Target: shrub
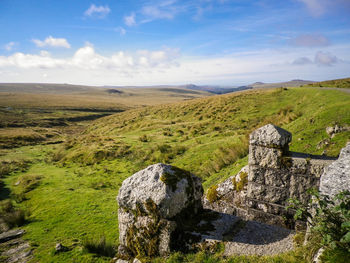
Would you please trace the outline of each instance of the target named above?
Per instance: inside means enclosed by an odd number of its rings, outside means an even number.
[[[312,231],[318,234],[322,237],[322,245],[335,249],[342,249],[350,252],[350,191],[345,191],[341,192],[332,198],[321,194],[314,190],[310,191],[312,197],[308,204],[304,205],[299,201],[294,199],[290,200],[291,205],[289,207],[296,209],[294,219],[306,219],[311,226],[311,231]]]
[[[112,257],[116,254],[116,250],[114,245],[106,241],[106,240],[105,236],[102,236],[98,238],[94,238],[86,239],[83,241],[83,245],[84,247],[88,252],[96,254],[101,256]]]

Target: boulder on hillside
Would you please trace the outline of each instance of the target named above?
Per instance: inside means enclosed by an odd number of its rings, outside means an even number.
[[[347,190],[350,191],[350,141],[341,151],[338,160],[335,161],[325,169],[321,177],[320,182],[320,193],[332,197],[339,193],[339,192]]]
[[[119,205],[118,218],[119,216],[119,239],[120,245],[118,249],[119,258],[146,258],[165,255],[181,244],[185,244],[183,234],[183,224],[190,218],[197,214],[202,208],[201,200],[203,193],[203,189],[201,183],[201,179],[184,170],[172,166],[159,163],[159,164],[152,165],[143,170],[136,173],[123,182],[117,198]]]

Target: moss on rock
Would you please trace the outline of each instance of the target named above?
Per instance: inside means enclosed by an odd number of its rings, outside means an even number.
[[[218,195],[217,188],[218,186],[216,185],[211,186],[207,191],[207,195],[206,196],[209,202],[212,203],[218,200],[219,196]]]

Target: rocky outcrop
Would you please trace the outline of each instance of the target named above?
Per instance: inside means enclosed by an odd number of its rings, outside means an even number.
[[[350,142],[341,151],[338,159],[334,162],[327,168],[325,170],[321,177],[320,186],[320,194],[327,195],[331,197],[335,196],[339,192],[347,190],[350,191]]]
[[[23,263],[28,262],[31,258],[32,253],[32,249],[29,243],[21,238],[25,231],[20,229],[16,229],[14,230],[10,230],[6,232],[0,234],[0,256],[1,262],[12,263]]]
[[[335,126],[330,126],[326,128],[326,133],[331,137],[329,138],[333,138],[337,133],[348,131],[350,130],[350,127],[348,126],[340,126],[336,124]]]
[[[120,245],[118,249],[119,257],[123,259],[138,257],[150,257],[167,254],[174,248],[185,244],[184,240],[184,226],[189,218],[194,217],[202,208],[201,200],[203,192],[201,183],[201,179],[184,170],[169,165],[161,164],[154,164],[126,179],[123,183],[117,198],[119,205],[118,218],[119,216],[119,241]]]

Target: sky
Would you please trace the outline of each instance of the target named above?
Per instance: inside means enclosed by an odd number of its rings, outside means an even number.
[[[0,0],[0,82],[22,82],[63,83],[93,85],[177,85],[193,83],[199,85],[244,85],[258,81],[267,82],[275,82],[299,79],[319,81],[323,80],[350,77],[350,0],[189,0],[185,1],[175,0],[93,0],[89,1],[79,0]]]

